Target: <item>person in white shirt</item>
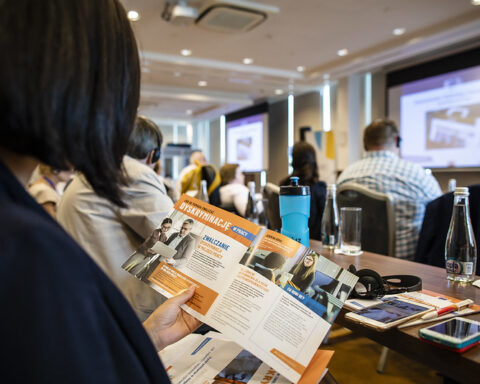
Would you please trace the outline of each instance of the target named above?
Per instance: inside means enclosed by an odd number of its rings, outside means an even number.
[[[233,210],[242,216],[245,216],[246,207],[247,207],[249,191],[245,184],[245,177],[239,165],[240,164],[224,164],[220,170],[220,176],[222,181],[222,185],[219,190],[220,194],[221,207],[229,210]]]
[[[137,117],[135,127],[130,137],[127,154],[123,159],[123,167],[130,183],[122,188],[127,207],[120,207],[95,193],[83,175],[77,174],[64,193],[58,207],[57,217],[59,222],[97,263],[122,292],[142,321],[164,301],[164,297],[120,267],[151,234],[159,225],[173,207],[173,203],[167,195],[165,188],[151,167],[158,160],[163,137],[159,129],[152,121],[143,117]]]

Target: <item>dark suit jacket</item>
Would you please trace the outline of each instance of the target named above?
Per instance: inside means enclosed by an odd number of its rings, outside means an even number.
[[[414,260],[422,263],[441,267],[445,268],[445,259],[444,252],[446,239],[453,209],[453,192],[443,195],[432,201],[427,205]],[[478,257],[480,242],[480,184],[469,186],[470,197],[469,195],[470,212],[470,216],[477,246],[477,274],[479,271],[479,257]]]
[[[180,242],[175,248],[177,252],[173,257],[173,259],[177,260],[181,259],[185,259],[189,257],[193,254],[195,247],[195,241],[191,235],[187,234]],[[168,245],[176,238],[178,237],[179,233],[178,232],[171,235],[168,239],[165,244]]]

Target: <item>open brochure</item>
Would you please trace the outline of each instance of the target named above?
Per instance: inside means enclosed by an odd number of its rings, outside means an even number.
[[[148,240],[121,266],[168,298],[192,285],[196,287],[195,294],[184,308],[187,312],[225,335],[292,382],[297,382],[328,332],[330,327],[356,282],[357,277],[320,255],[289,238],[277,233],[260,227],[240,217],[183,194],[168,216],[172,222],[172,231],[165,236],[160,236],[161,223]],[[155,241],[163,237],[164,241]]]
[[[162,350],[159,355],[166,369],[172,384],[275,384],[288,384],[292,383],[250,353],[218,333],[210,332],[206,335],[192,334]],[[315,384],[320,382],[327,370],[327,365],[333,355],[334,351],[322,350],[317,350],[313,358],[301,378],[298,384]]]

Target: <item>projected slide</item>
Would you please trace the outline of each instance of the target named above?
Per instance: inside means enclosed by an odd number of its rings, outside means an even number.
[[[227,123],[227,163],[239,163],[242,170],[251,172],[256,171],[264,170],[264,145],[263,141],[264,137],[264,128],[263,115],[256,115]]]
[[[453,72],[409,83],[389,89],[390,104],[397,102],[397,107],[393,106],[391,117],[400,121],[401,136],[403,140],[401,150],[402,158],[418,163],[426,167],[436,168],[449,167],[480,167],[480,67],[474,67],[469,69]]]

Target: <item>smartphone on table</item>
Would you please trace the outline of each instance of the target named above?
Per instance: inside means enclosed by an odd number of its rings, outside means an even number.
[[[396,298],[370,307],[368,307],[356,312],[351,312],[346,314],[345,318],[379,330],[386,330],[420,316],[430,311],[434,310],[434,307],[423,304],[420,304]]]
[[[462,318],[453,318],[426,328],[419,329],[419,337],[425,341],[437,344],[448,349],[461,353],[475,346],[480,343],[480,322]]]

